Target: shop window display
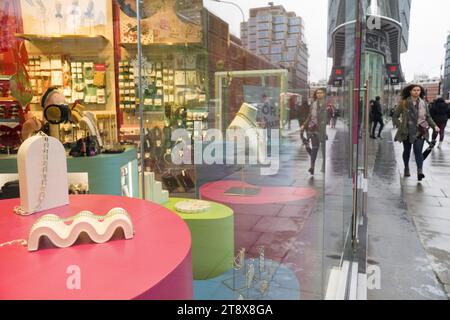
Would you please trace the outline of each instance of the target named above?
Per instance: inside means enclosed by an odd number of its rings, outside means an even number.
[[[174,250],[185,258],[175,259],[180,266],[192,264],[191,281],[181,289],[173,288],[166,292],[178,292],[182,298],[209,299],[275,299],[285,294],[284,298],[299,299],[300,285],[294,270],[278,253],[277,243],[294,241],[290,235],[273,232],[268,226],[277,219],[277,212],[292,210],[307,215],[313,211],[317,193],[308,187],[294,187],[290,176],[282,182],[260,173],[275,163],[277,150],[286,138],[283,134],[288,126],[287,110],[288,74],[276,62],[281,61],[280,48],[273,45],[259,48],[260,53],[273,53],[271,62],[240,47],[230,34],[225,22],[208,12],[200,0],[163,0],[142,1],[140,44],[138,38],[136,1],[127,0],[101,1],[78,0],[24,1],[20,2],[23,25],[13,32],[14,39],[26,47],[26,56],[21,57],[23,72],[31,94],[28,102],[9,87],[16,71],[0,76],[0,119],[14,123],[0,135],[0,143],[5,153],[17,150],[21,143],[41,130],[58,139],[66,148],[69,172],[84,175],[82,180],[68,182],[68,192],[77,209],[87,198],[102,202],[100,213],[93,200],[86,200],[86,210],[105,215],[112,205],[122,201],[130,215],[144,219],[144,213],[133,212],[133,206],[141,206],[157,215],[170,212],[186,223],[180,226],[164,225],[163,229],[171,236],[177,231],[180,237]],[[255,130],[239,142],[251,143],[244,151],[245,163],[237,163],[237,149],[227,154],[229,143],[227,133],[248,129]],[[247,231],[242,229],[241,221],[253,224],[262,237],[251,242]],[[150,230],[165,240],[150,224],[136,223],[134,228],[140,236]],[[260,31],[258,45],[282,34]],[[118,246],[113,240],[110,244],[93,232],[90,238],[101,245]],[[192,262],[188,254],[186,224],[192,236]],[[266,24],[260,30],[270,30],[271,15],[256,17]],[[121,198],[98,197],[83,198],[86,193],[113,195]],[[56,239],[53,244],[63,247],[73,244],[67,239]],[[13,174],[15,168],[9,162],[2,174]],[[256,155],[257,163],[248,163],[252,154]],[[209,165],[207,155],[219,160]],[[50,221],[48,228],[65,220]],[[17,186],[11,180],[4,190]],[[197,163],[196,158],[201,151],[203,162]],[[142,198],[143,203],[128,198]],[[64,217],[70,217],[69,212],[64,210]],[[39,248],[34,241],[32,250]],[[272,219],[264,219],[262,212]],[[214,290],[221,293],[214,297]],[[93,220],[101,219],[92,215]]]

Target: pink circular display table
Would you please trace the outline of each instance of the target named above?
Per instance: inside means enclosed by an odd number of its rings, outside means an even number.
[[[254,205],[277,204],[284,204],[293,203],[316,197],[318,193],[316,190],[310,188],[294,187],[259,186],[252,185],[238,180],[221,180],[223,181],[212,182],[205,184],[200,187],[200,194],[202,199],[233,205]],[[247,196],[243,195],[239,195],[225,194],[231,188],[258,188],[259,192],[255,195],[251,195]]]
[[[193,279],[191,253],[191,237],[189,229],[183,220],[164,207],[143,200],[114,196],[92,195],[70,196],[70,205],[25,217],[13,215],[13,207],[19,204],[19,199],[0,201],[0,286],[0,299],[42,299],[46,300],[105,299],[123,300],[134,299],[170,299],[177,300],[193,298]],[[126,210],[131,216],[135,230],[135,238],[128,240],[113,240],[102,244],[88,243],[76,244],[71,247],[62,249],[54,247],[32,252],[18,243],[4,244],[17,239],[27,239],[29,230],[38,217],[50,213],[65,217],[74,215],[84,210],[88,210],[98,215],[103,215],[116,206]],[[79,280],[80,288],[74,288],[72,284]]]

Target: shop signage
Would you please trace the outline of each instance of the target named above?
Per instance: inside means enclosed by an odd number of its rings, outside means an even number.
[[[258,121],[261,127],[266,129],[279,128],[280,120],[280,110],[279,106],[280,90],[279,88],[275,88],[255,86],[250,86],[246,85],[244,88],[244,95],[247,103],[257,106],[258,110]]]
[[[391,78],[390,80],[390,84],[393,85],[398,85],[399,83],[399,79],[397,78]]]

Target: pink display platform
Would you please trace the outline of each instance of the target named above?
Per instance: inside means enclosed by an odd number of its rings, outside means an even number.
[[[247,253],[251,256],[258,257],[260,247],[265,247],[265,258],[281,263],[287,254],[311,215],[317,208],[319,193],[315,189],[304,187],[264,186],[254,186],[238,180],[223,180],[205,184],[201,186],[199,191],[201,199],[220,203],[229,207],[234,211],[234,240],[236,251],[245,248]],[[231,188],[259,188],[259,192],[255,195],[229,195],[225,193]]]
[[[50,210],[27,217],[16,216],[13,212],[13,207],[19,204],[19,199],[0,201],[0,245],[0,285],[0,299],[14,299],[25,300],[32,299],[53,300],[104,299],[125,300],[131,299],[186,300],[193,299],[193,280],[191,250],[191,237],[189,229],[183,220],[164,207],[143,200],[114,196],[85,195],[70,197],[70,206]],[[131,216],[135,230],[135,237],[130,240],[116,239],[103,244],[96,244],[89,242],[82,242],[65,249],[50,247],[34,252],[28,252],[27,248],[17,243],[9,245],[4,243],[19,239],[27,239],[29,230],[36,219],[45,214],[56,214],[63,217],[71,216],[83,210],[88,210],[99,215],[103,215],[115,207],[125,208]],[[79,267],[80,289],[70,289],[74,275],[70,273],[71,266]]]
[[[313,189],[297,187],[282,187],[260,186],[251,185],[242,181],[234,180],[221,180],[223,181],[212,182],[202,185],[200,191],[201,199],[206,200],[214,201],[225,204],[238,205],[254,205],[277,204],[284,204],[293,203],[316,197],[318,192]],[[228,195],[224,193],[232,187],[241,188],[260,188],[260,192],[254,196]]]

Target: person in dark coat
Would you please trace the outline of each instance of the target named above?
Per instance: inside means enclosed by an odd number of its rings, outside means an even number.
[[[445,130],[450,114],[450,108],[443,98],[439,98],[431,105],[430,112],[433,119],[438,126],[440,130],[439,134],[440,138],[438,148],[440,148],[444,140],[444,136]],[[432,136],[433,141],[434,139],[435,141],[438,135],[438,132],[434,132]]]
[[[380,124],[379,132],[378,133],[378,138],[381,138],[381,133],[384,127],[383,115],[382,110],[381,103],[381,99],[378,95],[374,103],[373,102],[372,113],[373,125],[371,138],[376,140],[376,136],[375,136],[377,125]]]
[[[297,115],[300,127],[304,122],[305,122],[308,116],[310,108],[307,100],[303,99],[301,104],[298,106]]]
[[[373,117],[372,112],[375,101],[374,100],[370,100],[369,105],[369,132],[371,135],[370,137],[372,138],[373,119]]]
[[[310,108],[309,113],[305,121],[300,127],[302,137],[305,130],[307,134],[307,142],[308,146],[311,141],[311,147],[307,146],[307,149],[311,159],[311,166],[309,170],[310,174],[314,176],[315,170],[315,165],[319,150],[321,148],[323,159],[321,172],[325,172],[326,146],[327,135],[326,132],[326,127],[328,122],[326,100],[325,102],[326,89],[317,89],[314,93],[313,100],[314,100]]]

